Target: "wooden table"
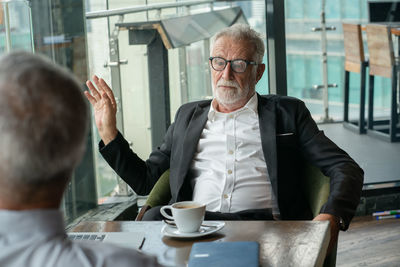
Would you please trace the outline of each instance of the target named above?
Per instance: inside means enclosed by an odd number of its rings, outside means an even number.
[[[330,238],[329,225],[328,221],[226,221],[225,227],[218,232],[205,237],[187,240],[188,239],[176,239],[162,236],[161,232],[164,222],[147,222],[125,221],[97,222],[82,222],[72,229],[72,232],[141,232],[145,234],[145,240],[142,250],[147,253],[156,255],[159,261],[163,264],[171,266],[186,266],[192,244],[195,242],[224,241],[257,241],[260,245],[260,262],[261,266],[322,266],[326,253]]]

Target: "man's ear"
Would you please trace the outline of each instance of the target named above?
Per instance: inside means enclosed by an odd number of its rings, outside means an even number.
[[[262,77],[266,67],[265,68],[265,64],[259,64],[257,70],[256,78],[256,82],[258,82]]]

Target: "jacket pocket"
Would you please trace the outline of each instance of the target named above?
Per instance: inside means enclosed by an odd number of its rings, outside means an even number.
[[[291,133],[289,135],[289,133],[287,134],[278,134],[276,135],[277,145],[278,149],[280,147],[295,147],[297,143],[297,139],[295,134]]]

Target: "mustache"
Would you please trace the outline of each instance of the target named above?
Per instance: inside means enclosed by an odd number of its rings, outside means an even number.
[[[225,86],[234,87],[237,89],[241,88],[240,87],[239,85],[236,81],[228,80],[220,79],[217,83],[217,87],[221,86]]]

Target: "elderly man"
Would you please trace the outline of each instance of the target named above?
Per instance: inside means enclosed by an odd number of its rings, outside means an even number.
[[[82,157],[85,150],[88,120],[88,112],[84,97],[80,86],[70,74],[45,59],[28,53],[19,52],[7,55],[0,60],[0,144],[2,148],[0,155],[0,266],[5,267],[82,266],[159,266],[155,258],[146,256],[137,251],[95,242],[73,242],[68,239],[64,229],[63,216],[59,209],[64,190],[75,167]]]
[[[214,99],[210,101],[202,101],[184,104],[177,112],[174,123],[170,126],[160,147],[152,152],[148,160],[144,161],[131,151],[127,142],[117,130],[115,121],[116,105],[112,92],[104,81],[94,76],[93,79],[98,89],[88,80],[87,85],[93,94],[85,93],[94,108],[97,126],[101,137],[100,150],[103,156],[122,178],[139,194],[147,195],[163,172],[170,168],[171,203],[186,200],[194,200],[207,204],[206,219],[312,219],[311,211],[300,188],[301,184],[299,176],[305,160],[321,169],[331,180],[331,191],[329,199],[315,220],[330,220],[332,228],[332,243],[336,239],[339,227],[346,231],[359,201],[363,180],[363,172],[358,165],[319,130],[302,101],[289,97],[272,95],[260,96],[255,91],[255,86],[262,76],[266,66],[262,63],[264,44],[258,33],[245,25],[235,25],[216,34],[210,61]],[[147,219],[158,218],[158,206],[146,212]]]

